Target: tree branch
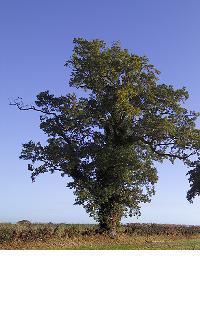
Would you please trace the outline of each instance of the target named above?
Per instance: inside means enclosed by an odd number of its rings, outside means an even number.
[[[28,105],[24,105],[23,100],[22,102],[22,98],[17,98],[19,99],[14,99],[12,104],[12,102],[9,103],[10,106],[17,106],[18,109],[23,111],[32,110],[43,113],[49,115],[55,115],[53,116],[58,117],[58,115],[56,113],[42,110],[43,109],[38,109],[34,106],[29,106],[28,108]]]
[[[189,155],[181,156],[176,154],[170,153],[161,152],[155,149],[157,148],[152,145],[152,142],[148,141],[147,142],[144,138],[140,138],[140,140],[149,146],[151,150],[157,154],[158,156],[165,157],[170,157],[176,159],[183,160],[187,160],[188,158],[196,153],[195,151],[190,153]]]

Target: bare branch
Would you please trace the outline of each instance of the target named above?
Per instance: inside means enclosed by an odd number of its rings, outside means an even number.
[[[17,106],[18,109],[23,111],[32,110],[43,113],[49,115],[55,115],[53,116],[58,117],[56,113],[42,110],[43,109],[38,109],[34,106],[24,105],[23,100],[22,102],[22,98],[17,97],[19,98],[13,100],[13,102],[10,102],[9,105],[12,106]]]

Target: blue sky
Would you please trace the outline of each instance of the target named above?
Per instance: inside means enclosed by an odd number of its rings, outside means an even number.
[[[199,1],[173,0],[164,1],[160,0],[126,0],[122,1],[110,0],[93,1],[89,0],[66,1],[62,0],[8,1],[1,1],[0,20],[0,37],[1,41],[0,60],[0,146],[1,150],[0,161],[0,221],[9,221],[13,222],[22,219],[28,219],[32,221],[73,222],[87,223],[94,220],[89,219],[83,208],[73,205],[74,199],[73,193],[65,187],[66,181],[58,175],[43,174],[32,184],[26,162],[18,159],[22,143],[31,140],[37,141],[43,138],[38,127],[39,122],[38,115],[31,112],[21,112],[12,107],[8,107],[8,98],[20,96],[28,103],[33,102],[36,94],[47,89],[56,94],[66,93],[70,90],[68,84],[69,74],[63,65],[72,52],[74,37],[81,37],[89,39],[97,38],[105,40],[109,44],[117,40],[121,41],[122,46],[137,54],[148,56],[150,60],[161,72],[161,81],[179,87],[186,86],[190,94],[190,98],[187,103],[190,109],[200,111],[200,36]],[[151,204],[142,206],[142,216],[136,221],[144,222],[200,224],[200,199],[196,199],[192,205],[187,202],[185,197],[188,186],[186,175],[187,169],[178,161],[174,166],[167,163],[158,166],[159,181],[156,187],[156,194],[153,198]]]

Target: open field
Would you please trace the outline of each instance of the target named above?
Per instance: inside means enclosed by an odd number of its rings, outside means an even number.
[[[113,239],[106,235],[100,233],[97,225],[84,225],[62,224],[33,224],[25,222],[25,223],[10,224],[0,223],[0,249],[63,249],[68,250],[72,249],[87,250],[200,250],[200,226],[169,225],[149,224],[129,224],[121,226],[117,237]]]
[[[60,241],[57,239],[52,239],[48,241],[32,241],[26,242],[20,241],[12,243],[2,244],[0,245],[0,249],[8,250],[12,249],[13,250],[19,249],[22,250],[26,249],[27,250],[200,250],[200,237],[198,238],[178,239],[180,238],[170,239],[161,237],[149,238],[135,237],[137,238],[129,238],[123,239],[119,238],[111,242],[109,238],[99,239],[93,239],[89,238],[84,240],[75,238],[73,241],[65,241],[67,240]]]

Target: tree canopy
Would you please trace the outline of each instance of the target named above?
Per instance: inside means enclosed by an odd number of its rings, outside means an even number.
[[[90,41],[80,38],[76,38],[72,55],[65,65],[71,69],[70,87],[86,91],[87,95],[79,98],[76,94],[68,94],[57,97],[47,91],[38,94],[34,106],[26,106],[20,98],[14,102],[20,110],[33,110],[41,112],[40,123],[40,128],[48,137],[45,145],[31,141],[24,144],[20,158],[31,161],[29,168],[32,172],[33,182],[37,175],[46,172],[60,171],[61,175],[72,178],[67,187],[74,189],[77,204],[83,205],[87,212],[99,222],[101,227],[107,229],[115,229],[123,216],[140,215],[140,206],[142,202],[149,202],[155,191],[154,187],[158,179],[155,163],[167,159],[173,163],[177,158],[189,165],[191,157],[199,155],[200,143],[200,132],[196,127],[195,122],[199,114],[182,106],[189,96],[186,88],[176,89],[171,85],[161,84],[159,80],[159,71],[151,64],[146,56],[138,56],[121,47],[118,42],[113,43],[110,47],[103,41],[97,39]]]

